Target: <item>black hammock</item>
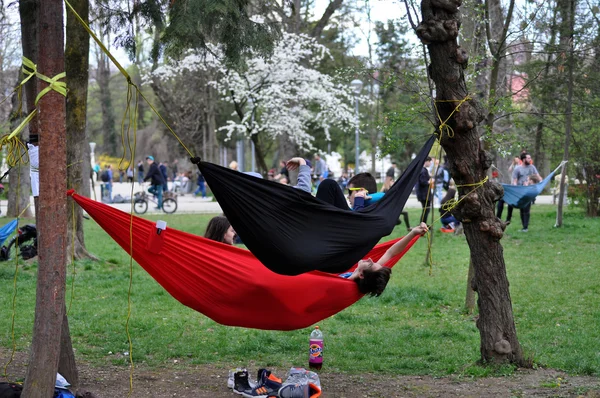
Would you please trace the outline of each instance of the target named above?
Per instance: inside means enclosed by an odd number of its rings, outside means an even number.
[[[357,211],[343,210],[322,201],[303,191],[279,183],[258,178],[194,158],[192,162],[196,163],[227,218],[248,249],[271,271],[284,275],[297,275],[316,270],[329,273],[340,273],[347,270],[364,256],[385,236],[391,233],[416,182],[435,139],[433,135],[383,198],[374,204]]]

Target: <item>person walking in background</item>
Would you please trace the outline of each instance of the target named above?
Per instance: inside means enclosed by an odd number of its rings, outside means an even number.
[[[164,178],[162,173],[160,170],[158,165],[155,161],[153,156],[147,156],[146,159],[149,168],[144,180],[145,181],[151,180],[151,186],[148,190],[148,192],[156,196],[158,205],[155,209],[161,209],[162,207],[163,188],[164,182]]]
[[[198,186],[195,192],[194,191],[194,196],[198,196],[199,192],[200,193],[202,194],[202,198],[205,199],[206,197],[205,179],[200,171],[199,173],[198,171],[197,184]]]
[[[143,161],[141,160],[139,160],[137,164],[137,168],[138,182],[141,185],[144,180],[144,168]]]
[[[126,171],[127,179],[128,183],[132,183],[134,178],[134,173],[133,168],[130,164]]]
[[[431,167],[432,159],[431,157],[427,157],[425,161],[417,182],[416,186],[416,190],[417,198],[422,205],[423,211],[423,215],[422,220],[425,221],[427,220],[430,209],[430,204],[432,203],[431,184],[431,179],[429,169]]]
[[[529,185],[531,177],[537,181],[541,181],[542,179],[532,161],[530,154],[524,151],[520,156],[522,163],[522,165],[515,167],[512,176],[512,185],[524,186]],[[531,202],[528,205],[520,209],[520,213],[522,225],[522,229],[521,232],[528,232],[528,228],[530,217]]]
[[[397,170],[398,170],[396,162],[392,162],[392,163],[391,167],[387,170],[385,180],[382,187],[382,192],[387,192],[391,187],[395,181],[395,175]]]
[[[166,162],[161,162],[159,165],[159,169],[163,176],[163,192],[167,192],[168,190],[168,171],[167,167],[168,163]]]
[[[448,184],[450,179],[450,175],[448,171],[444,165],[440,164],[439,159],[435,159],[435,197],[440,206],[444,197],[443,189],[448,189]]]
[[[178,161],[176,158],[172,163],[171,169],[172,177],[172,182],[173,180],[174,182],[178,175]]]

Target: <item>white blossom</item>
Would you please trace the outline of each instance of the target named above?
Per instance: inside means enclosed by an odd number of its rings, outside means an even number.
[[[309,130],[310,126],[327,130],[333,126],[346,130],[354,131],[357,122],[354,112],[353,105],[355,98],[349,85],[336,82],[334,78],[317,70],[322,60],[331,55],[327,48],[308,36],[284,33],[270,58],[252,57],[246,61],[246,66],[243,71],[228,69],[218,48],[214,47],[205,54],[191,53],[180,61],[159,67],[153,73],[153,77],[167,80],[184,71],[201,73],[209,70],[216,71],[217,79],[208,83],[217,89],[221,99],[228,102],[245,106],[243,119],[239,120],[237,113],[233,113],[228,121],[218,129],[225,132],[228,138],[235,134],[249,135],[262,133],[275,137],[285,133],[303,149],[310,150],[314,139]],[[360,97],[361,104],[369,101],[367,97]],[[255,116],[252,124],[252,112]]]

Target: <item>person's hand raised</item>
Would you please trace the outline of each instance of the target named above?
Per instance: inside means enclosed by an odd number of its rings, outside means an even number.
[[[301,165],[306,165],[306,162],[304,158],[299,157],[295,157],[287,161],[285,165],[288,170],[291,171],[298,169]]]

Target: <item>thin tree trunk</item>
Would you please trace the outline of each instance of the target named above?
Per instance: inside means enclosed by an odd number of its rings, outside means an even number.
[[[484,112],[476,99],[470,99],[463,72],[468,62],[468,53],[456,44],[460,22],[457,3],[449,0],[423,0],[421,6],[422,20],[417,29],[417,33],[422,42],[428,46],[431,62],[429,69],[436,86],[437,100],[450,102],[437,102],[441,120],[448,120],[447,124],[454,132],[452,139],[446,134],[440,138],[441,144],[448,155],[450,169],[459,189],[462,200],[453,214],[462,221],[466,238],[469,245],[475,274],[474,287],[478,294],[479,316],[477,323],[481,338],[480,349],[482,362],[511,362],[522,366],[526,365],[516,332],[502,247],[500,243],[505,225],[494,216],[494,203],[503,195],[500,184],[490,181],[480,186],[474,185],[483,181],[492,162],[491,154],[484,150],[477,127],[484,119]],[[460,103],[460,111],[454,111]]]
[[[84,179],[88,180],[90,164],[89,158],[85,156],[88,143],[86,135],[86,123],[89,57],[89,35],[76,18],[72,12],[68,12],[67,17],[65,61],[68,91],[66,111],[67,135],[67,162],[70,166],[67,170],[68,181],[67,185],[69,189],[73,189],[77,192],[81,192]],[[72,253],[73,232],[75,235],[75,247],[74,254],[76,259],[91,258],[85,246],[83,226],[83,213],[80,207],[76,205],[75,219],[72,211],[68,211],[68,253]],[[88,22],[89,8],[89,0],[74,0],[70,3],[84,21]],[[70,199],[69,208],[74,204]],[[75,223],[75,231],[72,230]]]
[[[60,94],[52,90],[38,101],[40,141],[40,184],[38,236],[39,258],[34,326],[29,365],[26,372],[23,396],[29,398],[46,398],[53,395],[58,366],[65,304],[65,285],[66,269],[65,265],[67,221],[66,202],[66,155],[65,98]],[[39,15],[39,34],[46,39],[38,42],[38,71],[45,76],[53,77],[64,71],[63,5],[62,0],[45,0],[40,2]],[[49,85],[38,79],[38,91]]]
[[[568,78],[568,89],[566,109],[564,154],[563,157],[564,162],[569,160],[569,148],[572,131],[572,107],[573,99],[574,77],[573,68],[574,70],[574,35],[575,13],[575,0],[568,0],[568,17],[567,19],[564,11],[563,16],[563,26],[566,25],[566,29],[561,32],[561,38],[568,48],[567,68]],[[563,224],[563,217],[564,195],[560,193],[559,197],[555,227],[561,227]],[[568,163],[564,165],[561,175],[559,192],[565,192],[565,180],[568,167]],[[565,12],[567,7],[561,7]],[[588,177],[593,179],[593,175]]]

